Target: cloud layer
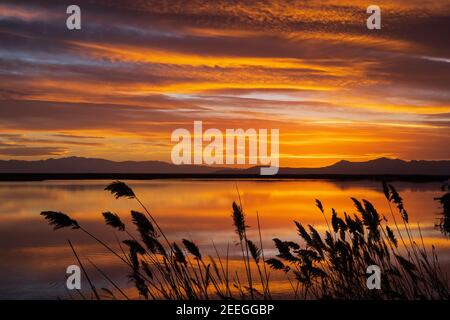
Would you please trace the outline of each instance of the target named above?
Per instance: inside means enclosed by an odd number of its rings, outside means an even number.
[[[446,40],[450,31],[450,1],[397,1],[393,4],[387,1],[377,1],[382,10],[382,30],[376,31],[366,30],[366,2],[348,0],[344,1],[235,1],[78,1],[82,14],[82,31],[68,31],[65,26],[66,17],[64,1],[3,1],[0,8],[0,158],[45,158],[51,156],[77,155],[103,157],[116,160],[133,159],[170,160],[170,133],[178,127],[192,128],[193,120],[203,120],[206,127],[229,128],[267,127],[281,129],[281,165],[312,166],[328,164],[340,159],[363,160],[380,156],[391,156],[409,159],[449,159],[450,83],[450,43]]]

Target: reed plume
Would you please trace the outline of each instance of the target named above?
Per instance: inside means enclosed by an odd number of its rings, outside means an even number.
[[[109,225],[116,229],[120,231],[124,231],[125,229],[125,224],[123,223],[118,215],[111,212],[102,212],[103,215],[107,225]]]
[[[45,211],[41,212],[41,214],[48,221],[50,225],[54,226],[54,230],[65,228],[70,227],[68,228],[76,229],[80,228],[78,222],[72,219],[67,215],[63,213],[59,212],[49,211]]]
[[[123,182],[119,181],[115,181],[106,186],[104,190],[108,191],[112,194],[118,199],[122,197],[126,197],[131,199],[136,197],[135,196],[134,191],[127,185]]]

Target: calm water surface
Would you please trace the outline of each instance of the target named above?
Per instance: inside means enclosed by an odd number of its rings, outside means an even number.
[[[354,213],[353,204],[350,197],[363,198],[371,201],[382,214],[390,217],[387,204],[381,191],[380,183],[371,181],[357,181],[347,182],[303,180],[276,181],[258,180],[221,181],[217,180],[154,180],[150,181],[126,181],[134,190],[148,207],[172,240],[190,239],[198,243],[204,254],[213,254],[211,244],[213,240],[220,252],[225,252],[229,243],[232,260],[237,257],[236,237],[231,222],[231,203],[238,200],[237,192],[238,188],[250,228],[250,237],[257,241],[256,212],[260,214],[266,257],[275,254],[271,239],[276,237],[286,240],[298,241],[293,220],[316,226],[320,230],[324,230],[324,219],[313,203],[316,198],[321,200],[329,215],[332,207],[339,212]],[[129,218],[129,210],[142,210],[133,200],[123,199],[116,200],[108,193],[102,190],[109,181],[47,181],[43,182],[0,182],[0,298],[33,298],[42,299],[69,298],[65,288],[65,270],[67,266],[76,262],[67,244],[67,239],[72,240],[81,256],[90,258],[123,288],[128,288],[131,295],[133,290],[126,277],[127,271],[117,260],[77,230],[52,230],[38,213],[44,210],[61,211],[67,213],[85,227],[106,241],[115,244],[116,240],[113,230],[104,224],[101,212],[106,211],[116,212],[132,228]],[[426,246],[436,245],[443,270],[450,270],[450,241],[436,229],[440,211],[439,205],[433,198],[441,195],[440,183],[410,183],[399,182],[394,183],[404,200],[413,226],[419,221]],[[274,291],[281,294],[290,288],[284,277],[274,276]],[[97,287],[109,287],[86,261]]]

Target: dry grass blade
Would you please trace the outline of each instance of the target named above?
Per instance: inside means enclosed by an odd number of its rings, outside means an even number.
[[[75,249],[70,240],[68,240],[68,242],[71,248],[73,253],[77,260],[83,272],[86,277],[94,295],[96,296],[97,300],[101,300],[99,295],[88,274],[84,267],[84,266],[79,258],[79,257]]]
[[[386,181],[384,179],[382,182],[382,186],[383,194],[384,194],[386,199],[389,201],[390,201],[390,192],[389,187]]]

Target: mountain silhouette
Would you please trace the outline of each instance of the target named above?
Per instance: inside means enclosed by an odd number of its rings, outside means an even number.
[[[177,173],[192,173],[196,174],[207,173],[212,173],[218,169],[206,166],[188,165],[175,165],[160,161],[125,161],[119,162],[95,158],[73,157],[31,161],[17,160],[12,160],[0,161],[0,173],[92,173],[158,173],[162,174]]]
[[[280,168],[278,174],[287,175],[323,174],[356,175],[450,175],[450,160],[433,161],[419,160],[406,161],[398,159],[380,158],[362,162],[351,162],[346,160],[342,160],[332,165],[318,168],[290,168],[284,167]],[[259,167],[254,167],[239,171],[248,174],[258,174],[260,170]],[[236,173],[236,171],[229,170],[225,170],[220,173]]]
[[[63,158],[31,161],[19,160],[0,160],[0,173],[50,173],[81,173],[85,174],[92,173],[151,174],[259,174],[261,167],[253,167],[245,169],[223,168],[195,165],[175,165],[160,161],[124,161],[118,162],[104,159],[76,157]],[[406,161],[398,159],[379,158],[363,162],[352,162],[343,160],[329,166],[316,168],[295,168],[281,167],[278,173],[284,175],[325,174],[354,175],[450,175],[450,160],[433,161],[421,160]]]

